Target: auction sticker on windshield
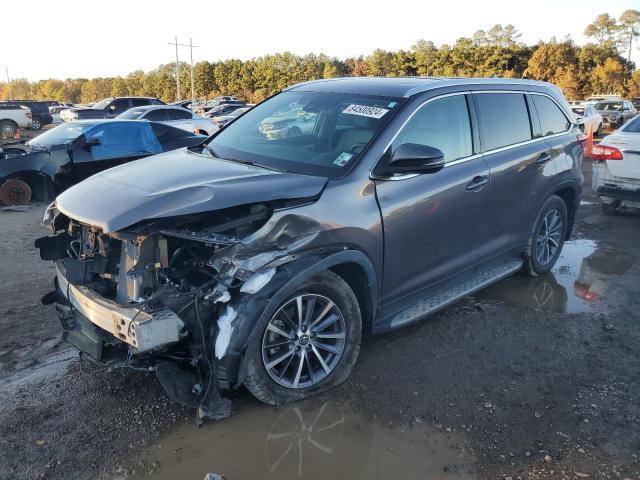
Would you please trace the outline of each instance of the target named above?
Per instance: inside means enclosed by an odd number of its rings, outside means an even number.
[[[368,117],[378,119],[385,115],[389,110],[387,109],[369,106],[354,104],[352,104],[345,108],[342,113]]]

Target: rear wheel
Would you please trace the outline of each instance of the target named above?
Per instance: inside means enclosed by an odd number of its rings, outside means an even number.
[[[539,213],[530,235],[524,254],[524,271],[531,276],[537,276],[551,270],[555,264],[561,252],[566,235],[568,223],[568,215],[566,205],[560,197],[553,195],[547,199]]]
[[[31,129],[36,130],[38,130],[42,128],[42,124],[40,120],[36,118],[33,118],[31,122]]]
[[[25,205],[30,202],[32,195],[32,191],[29,185],[24,181],[17,179],[7,179],[0,187],[0,201],[8,206]]]
[[[362,322],[357,299],[349,286],[342,278],[330,271],[324,271],[307,281],[275,310],[273,314],[257,327],[260,334],[251,340],[246,352],[247,374],[244,383],[248,390],[261,401],[270,404],[283,404],[325,391],[343,382],[351,372],[358,357],[362,332]]]

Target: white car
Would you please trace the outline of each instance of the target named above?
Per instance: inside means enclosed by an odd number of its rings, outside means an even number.
[[[590,126],[595,136],[599,136],[601,132],[603,121],[602,117],[592,104],[587,103],[586,105],[576,106],[572,106],[572,110],[583,132],[587,133]]]
[[[2,136],[13,137],[19,128],[29,128],[32,123],[32,114],[30,109],[24,106],[10,105],[6,105],[0,104],[0,137]]]
[[[606,136],[601,143],[593,146],[591,156],[593,163],[592,188],[600,197],[602,201],[602,212],[608,215],[614,215],[621,206],[640,207],[640,116],[636,116],[610,135]]]
[[[185,108],[165,105],[150,105],[152,106],[134,107],[115,117],[121,119],[154,121],[192,132],[207,135],[211,135],[216,132],[219,128],[213,120],[205,118]]]

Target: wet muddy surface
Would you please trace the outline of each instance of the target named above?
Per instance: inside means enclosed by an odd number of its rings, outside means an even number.
[[[603,242],[582,238],[566,242],[557,263],[550,273],[534,279],[522,276],[514,276],[491,286],[475,295],[479,299],[500,302],[510,307],[562,313],[572,313],[607,310],[606,298],[615,283],[615,278],[620,276],[633,267],[637,259],[636,255],[630,252]]]
[[[142,477],[160,480],[182,478],[201,479],[207,472],[221,472],[231,479],[292,479],[299,478],[323,480],[332,478],[373,479],[449,478],[454,479],[473,479],[473,458],[458,434],[443,432],[431,426],[418,424],[402,427],[385,426],[376,421],[354,412],[352,405],[312,401],[277,409],[252,402],[241,406],[236,415],[226,420],[197,429],[190,423],[184,423],[142,453],[138,460],[141,465],[151,466],[151,473],[142,473]]]
[[[24,212],[0,213],[0,231],[6,240],[0,245],[3,263],[0,267],[0,469],[0,479],[122,479],[137,478],[201,480],[208,471],[223,474],[229,479],[444,479],[448,478],[511,479],[640,479],[640,213],[628,210],[615,217],[604,217],[589,187],[589,165],[585,165],[586,190],[573,235],[552,273],[534,279],[515,275],[413,326],[364,342],[357,366],[347,382],[324,396],[275,409],[261,404],[242,389],[233,396],[233,416],[223,421],[194,426],[195,411],[170,403],[152,374],[104,369],[84,364],[60,345],[54,312],[39,305],[39,297],[49,289],[52,273],[31,247],[33,239],[40,235],[41,205]]]

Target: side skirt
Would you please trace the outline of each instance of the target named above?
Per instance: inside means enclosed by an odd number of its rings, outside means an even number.
[[[457,285],[440,292],[432,296],[420,299],[417,303],[409,307],[395,316],[391,321],[391,328],[395,328],[409,324],[419,320],[467,296],[516,272],[522,268],[523,263],[521,259],[515,259],[502,264],[479,272],[469,279]]]

